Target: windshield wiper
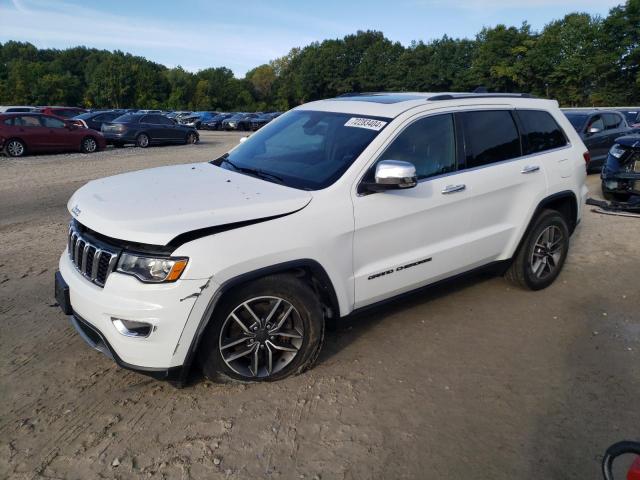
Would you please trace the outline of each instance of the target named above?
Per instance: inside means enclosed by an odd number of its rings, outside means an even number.
[[[224,162],[230,165],[237,171],[265,179],[270,179],[277,182],[277,183],[284,184],[284,179],[274,174],[259,169],[247,167],[241,167],[237,165],[228,159],[228,152],[214,161],[215,162],[219,161],[218,165]]]

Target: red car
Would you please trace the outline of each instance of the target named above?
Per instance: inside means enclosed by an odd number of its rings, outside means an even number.
[[[11,157],[19,157],[31,152],[53,151],[79,151],[85,153],[92,153],[105,148],[106,143],[102,134],[94,130],[79,127],[54,116],[31,113],[14,113],[10,114],[0,114],[0,151],[2,150]]]
[[[65,107],[47,106],[45,107],[38,107],[36,112],[54,116],[66,119],[74,117],[88,111],[84,109],[76,107]]]

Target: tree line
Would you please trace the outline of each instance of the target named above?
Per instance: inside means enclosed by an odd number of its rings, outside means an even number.
[[[37,48],[29,43],[10,41],[0,45],[0,104],[59,105],[111,108],[124,107],[231,111],[286,110],[305,102],[352,92],[377,91],[472,91],[479,86],[502,92],[525,92],[556,99],[564,106],[640,105],[640,0],[629,0],[624,4],[613,8],[605,18],[583,13],[573,13],[550,23],[537,33],[525,22],[519,27],[500,25],[483,29],[472,39],[442,38],[427,42],[412,42],[408,47],[387,39],[381,31],[365,31],[292,49],[287,55],[252,69],[240,80],[226,67],[208,68],[193,74],[180,67],[169,68],[141,57],[122,52],[79,47],[62,50]]]

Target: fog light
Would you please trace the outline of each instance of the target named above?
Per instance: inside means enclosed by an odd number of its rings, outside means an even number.
[[[144,322],[128,320],[111,317],[113,323],[118,332],[125,336],[132,337],[148,337],[154,328],[151,324]]]

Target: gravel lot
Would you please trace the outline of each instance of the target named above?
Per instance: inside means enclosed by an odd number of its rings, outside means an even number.
[[[557,283],[538,293],[515,289],[500,278],[477,276],[421,293],[368,314],[346,320],[328,336],[317,366],[306,374],[274,384],[218,385],[201,380],[182,390],[122,369],[85,345],[53,302],[53,274],[64,245],[68,216],[65,205],[72,192],[90,179],[147,167],[212,159],[238,142],[239,134],[204,131],[200,145],[111,150],[92,155],[73,154],[0,160],[0,478],[22,479],[41,478],[79,479],[98,478],[269,478],[374,479],[385,478],[598,479],[600,455],[609,444],[624,438],[637,439],[640,431],[640,286],[637,278],[640,271],[640,220],[587,213],[574,236],[568,261]],[[597,194],[599,178],[592,174],[588,186]]]

